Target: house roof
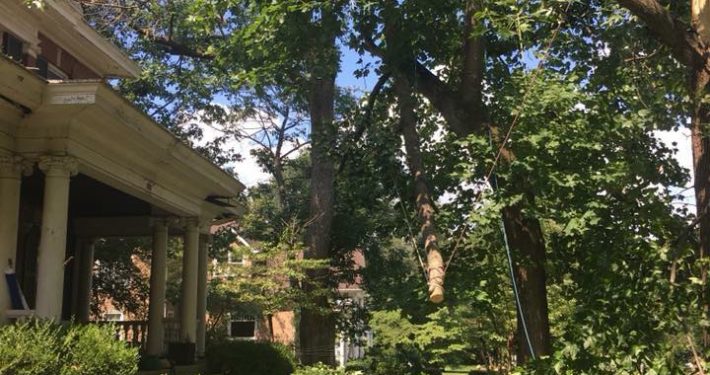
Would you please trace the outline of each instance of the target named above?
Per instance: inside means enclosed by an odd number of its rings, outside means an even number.
[[[93,71],[104,77],[117,77],[134,78],[140,75],[140,67],[133,61],[117,46],[102,36],[84,21],[83,15],[75,3],[68,0],[44,0],[44,6],[40,8],[26,6],[26,0],[2,0],[0,4],[0,25],[4,25],[19,37],[30,44],[30,52],[34,48],[38,48],[40,43],[37,32],[51,37],[51,39]]]

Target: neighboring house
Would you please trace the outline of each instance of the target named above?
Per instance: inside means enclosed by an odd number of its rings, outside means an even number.
[[[232,220],[243,211],[234,198],[245,188],[240,182],[197,153],[118,94],[105,80],[113,78],[134,78],[140,74],[140,67],[83,21],[81,7],[69,0],[44,0],[43,9],[29,8],[24,0],[1,0],[0,5],[0,185],[0,264],[13,264],[30,310],[11,303],[6,286],[0,287],[0,324],[16,316],[30,314],[50,319],[88,321],[95,238],[144,236],[153,237],[149,308],[146,341],[140,343],[149,355],[164,354],[164,320],[165,280],[168,236],[185,236],[179,329],[180,341],[195,344],[200,355],[204,351],[207,262],[209,227],[214,223]]]
[[[277,342],[288,345],[295,345],[296,329],[295,315],[293,311],[281,311],[269,316],[246,315],[237,313],[229,315],[227,327],[227,335],[234,339]],[[339,332],[336,338],[335,353],[337,363],[343,366],[350,360],[364,357],[366,348],[372,343],[372,331],[367,331],[357,340],[352,340],[343,332]],[[361,288],[362,282],[361,276],[357,276],[353,283],[339,283],[338,288],[338,294],[341,298],[336,304],[340,306],[356,304],[360,309],[364,307],[366,296],[366,292]],[[247,256],[237,259],[228,251],[226,261],[221,264],[214,259],[212,265],[212,277],[227,277],[231,266],[250,267],[252,263]],[[356,250],[351,257],[356,270],[364,268],[366,264],[364,254],[361,250]],[[250,245],[248,241],[238,236],[239,246],[258,247]],[[236,229],[234,225],[232,229],[236,235]],[[218,229],[213,228],[213,233]],[[222,225],[219,229],[225,229]],[[259,251],[255,249],[251,251]]]
[[[367,330],[357,340],[353,340],[340,332],[337,338],[335,351],[336,361],[342,366],[352,359],[364,358],[366,348],[372,343],[372,332]],[[355,305],[359,308],[364,308],[367,294],[362,288],[362,276],[358,274],[353,283],[340,283],[338,287],[338,293],[341,297],[340,304],[345,305]],[[352,260],[355,270],[366,268],[366,260],[362,250],[357,250],[352,253]]]

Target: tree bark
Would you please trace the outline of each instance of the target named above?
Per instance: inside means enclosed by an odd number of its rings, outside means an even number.
[[[277,190],[277,207],[282,213],[286,211],[287,207],[287,195],[285,183],[285,179],[283,173],[283,166],[280,154],[276,154],[276,158],[275,156],[272,176],[273,175],[276,184]]]
[[[481,6],[477,0],[468,0],[465,9],[465,23],[462,34],[462,54],[461,85],[456,89],[451,87],[415,59],[405,59],[405,64],[397,60],[397,51],[407,45],[401,41],[402,35],[397,33],[398,19],[387,19],[385,28],[388,48],[394,48],[394,51],[373,51],[394,69],[399,76],[408,77],[413,74],[417,84],[415,89],[427,98],[434,107],[444,118],[450,130],[458,136],[463,138],[471,134],[490,130],[499,146],[503,140],[497,137],[498,128],[490,124],[483,97],[483,81],[485,74],[485,45],[483,37],[472,33],[476,26],[475,14]],[[535,195],[528,191],[524,202],[503,208],[502,217],[512,251],[517,258],[515,266],[516,280],[519,288],[521,304],[535,357],[551,354],[551,339],[549,327],[545,264],[546,250],[542,230],[538,219],[523,216],[523,204],[533,204]],[[518,323],[518,360],[521,364],[530,357],[525,334],[519,316]],[[515,159],[512,150],[503,147],[500,163],[510,163]],[[515,187],[524,186],[524,181],[510,181]],[[506,182],[499,181],[500,186]]]
[[[518,205],[503,207],[503,220],[509,244],[515,260],[514,267],[523,317],[526,325],[535,357],[551,355],[551,341],[548,314],[548,307],[546,291],[546,274],[544,266],[546,257],[543,236],[538,220],[533,218],[526,218]],[[521,317],[518,312],[517,329],[517,356],[519,364],[531,358]]]
[[[710,136],[708,125],[710,121],[710,107],[702,100],[708,92],[708,84],[710,80],[710,59],[708,55],[710,43],[710,0],[691,0],[691,27],[689,27],[675,17],[656,0],[618,0],[619,3],[641,19],[666,47],[670,49],[673,56],[688,68],[690,80],[689,89],[693,104],[691,116],[691,138],[693,157],[694,190],[696,198],[696,212],[698,223],[700,244],[696,252],[696,258],[700,265],[700,276],[702,284],[701,301],[704,318],[708,317],[710,298],[707,282],[707,267],[704,260],[710,252],[710,215],[706,214],[710,200]],[[710,336],[707,330],[703,329],[702,341],[704,349],[710,347]],[[673,273],[672,280],[676,277]]]
[[[696,198],[696,214],[699,219],[698,225],[700,245],[695,256],[700,264],[701,292],[701,300],[704,318],[708,318],[710,298],[707,285],[707,267],[704,262],[710,250],[710,215],[706,214],[710,204],[710,135],[708,126],[710,122],[710,107],[702,102],[710,77],[706,70],[692,72],[691,85],[694,101],[694,106],[691,121],[691,137],[693,157],[694,181],[694,190]],[[710,336],[707,329],[703,329],[702,342],[704,348],[708,348],[710,344]]]
[[[316,75],[310,80],[309,108],[311,119],[311,135],[312,139],[311,160],[312,169],[311,174],[310,209],[311,222],[307,230],[306,241],[307,247],[304,253],[304,259],[330,260],[331,232],[334,210],[334,194],[335,164],[330,154],[335,138],[334,116],[335,70],[321,76]],[[335,319],[327,296],[317,292],[313,307],[302,308],[299,329],[301,363],[309,365],[320,362],[330,365],[335,365]],[[327,268],[307,271],[308,282],[304,283],[304,288],[309,291],[327,287],[329,272]]]
[[[420,148],[421,148],[419,136],[416,128],[417,122],[415,111],[416,106],[409,82],[402,75],[395,76],[394,86],[398,101],[401,131],[404,139],[407,160],[411,173],[414,178],[414,188],[416,196],[416,203],[417,211],[421,225],[421,234],[424,241],[424,247],[427,254],[427,270],[430,302],[441,303],[444,298],[444,282],[445,272],[443,259],[437,240],[434,209],[432,196],[428,184]]]

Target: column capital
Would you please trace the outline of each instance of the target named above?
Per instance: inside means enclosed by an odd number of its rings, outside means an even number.
[[[181,226],[183,226],[186,230],[193,229],[198,230],[200,225],[200,221],[198,217],[182,217],[180,221]]]
[[[56,156],[46,155],[40,157],[38,165],[40,170],[42,170],[47,176],[62,177],[70,177],[76,175],[78,172],[78,163],[75,158],[68,156]]]
[[[150,226],[154,228],[161,226],[164,226],[168,228],[172,226],[180,225],[180,218],[173,216],[155,216],[150,218]]]
[[[33,164],[30,160],[24,159],[22,157],[14,155],[0,155],[0,178],[19,178],[23,175],[28,176],[32,173],[32,168]]]
[[[211,234],[211,229],[213,221],[213,219],[209,218],[201,218],[200,222],[199,223],[199,232],[203,235],[210,236]]]

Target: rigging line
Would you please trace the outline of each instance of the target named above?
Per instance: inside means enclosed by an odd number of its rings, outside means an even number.
[[[459,235],[456,242],[455,243],[451,253],[445,265],[444,270],[445,274],[448,270],[449,266],[457,252],[460,243],[463,238],[463,237],[466,232],[466,228],[462,224],[462,227]]]
[[[404,220],[407,226],[410,241],[419,261],[420,266],[422,270],[425,281],[429,282],[428,274],[427,270],[415,239],[414,238],[412,227],[407,214],[404,204],[405,201],[397,188],[395,184],[393,184],[395,190],[400,200],[400,205],[402,212]]]
[[[531,341],[520,299],[517,283],[515,276],[513,263],[511,251],[509,245],[508,238],[504,223],[501,218],[500,224],[501,230],[503,235],[504,243],[508,260],[509,269],[515,297],[519,316],[526,340],[531,357],[534,361],[536,357]]]
[[[507,142],[509,141],[513,130],[517,124],[523,111],[519,110],[515,115],[501,144],[497,151],[491,167],[485,177],[484,181],[492,188],[491,181],[492,176],[497,187],[497,180],[493,174]],[[557,37],[564,22],[560,21],[556,27],[550,39],[546,45],[544,51],[543,56],[538,63],[530,78],[530,85],[534,84],[543,67],[549,56],[549,51]],[[459,243],[466,229],[462,229],[460,235],[448,260],[445,265],[444,271],[447,270],[457,250]],[[511,266],[511,278],[514,280],[512,269],[512,262],[507,242],[507,236],[504,226],[502,226],[509,258],[509,262]],[[527,99],[531,92],[529,85],[528,88],[524,94],[521,103],[521,109],[524,108]],[[534,354],[531,346],[527,329],[525,329],[525,333],[530,349],[531,354],[534,360]],[[566,14],[574,0],[569,0],[565,8],[564,13]],[[516,294],[516,299],[520,306],[516,283],[513,281]],[[416,88],[416,74],[414,74],[414,85]],[[492,146],[492,137],[489,132],[489,139]],[[525,327],[524,318],[521,311],[521,318]]]
[[[542,57],[530,77],[530,85],[526,90],[522,98],[520,108],[514,117],[503,140],[502,141],[494,159],[491,167],[485,178],[487,182],[492,175],[501,156],[506,143],[510,140],[511,135],[514,128],[517,124],[519,120],[528,98],[532,90],[530,88],[536,81],[538,76],[547,60],[549,57],[549,52],[554,42],[555,41],[564,22],[561,20],[558,24],[553,33],[544,50]],[[571,5],[576,0],[569,0],[564,11],[565,15],[567,13]]]
[[[499,225],[502,233],[508,262],[510,276],[514,294],[516,306],[527,344],[532,359],[535,360],[536,356],[532,345],[526,320],[524,315],[517,282],[515,275],[513,261],[503,217],[501,215],[500,223]],[[498,188],[497,175],[492,175],[492,182],[487,179],[486,182],[486,187],[492,192],[494,191],[494,187]],[[493,144],[492,135],[489,130],[489,142],[492,147]]]
[[[448,270],[449,266],[456,254],[458,250],[460,242],[462,241],[463,237],[466,233],[466,227],[461,226],[463,227],[455,243],[452,251],[445,265],[444,272]],[[481,200],[485,189],[485,186],[483,189],[479,190],[476,194],[474,198],[474,203]]]

